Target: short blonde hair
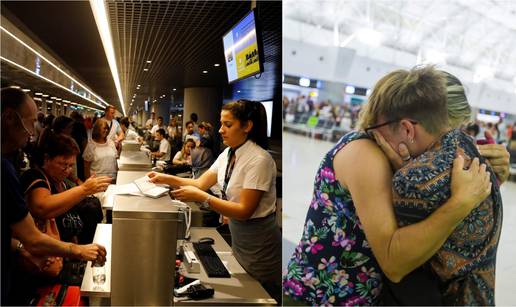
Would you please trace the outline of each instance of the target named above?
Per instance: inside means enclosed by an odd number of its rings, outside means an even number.
[[[368,102],[361,111],[358,124],[359,129],[365,129],[370,126],[377,124],[381,117],[385,121],[407,118],[415,120],[428,132],[432,134],[436,134],[448,127],[448,120],[446,90],[444,75],[438,71],[432,66],[417,66],[409,70],[397,70],[390,73],[380,79],[375,86]]]
[[[104,127],[105,126],[109,127],[108,121],[102,118],[100,118],[96,120],[94,125],[92,129],[92,139],[96,141],[98,141],[101,137],[103,132],[102,130]]]

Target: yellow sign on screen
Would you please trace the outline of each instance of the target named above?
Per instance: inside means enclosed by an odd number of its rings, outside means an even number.
[[[255,41],[241,50],[236,54],[237,66],[237,71],[238,79],[256,72],[260,70],[259,63],[258,49],[256,41]]]

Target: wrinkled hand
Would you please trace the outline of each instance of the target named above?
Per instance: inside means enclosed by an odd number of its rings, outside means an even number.
[[[102,265],[105,263],[106,257],[106,252],[107,254],[105,247],[95,243],[91,243],[93,244],[83,245],[76,245],[79,249],[79,259],[84,260],[90,261],[98,263]]]
[[[112,182],[112,178],[107,176],[102,176],[98,177],[95,175],[93,175],[85,181],[85,182],[79,186],[83,188],[86,195],[91,195],[96,193],[105,191],[111,182]]]
[[[175,190],[171,192],[173,196],[177,199],[181,201],[192,201],[203,202],[207,197],[207,193],[193,186],[182,186],[182,187]]]
[[[510,155],[506,148],[503,144],[488,144],[484,145],[478,145],[479,153],[488,160],[492,168],[500,182],[501,183],[505,182],[508,178],[510,174]]]
[[[171,186],[177,186],[178,184],[176,179],[178,178],[178,177],[171,175],[155,172],[150,172],[146,174],[150,179],[150,182],[157,184],[167,184]]]
[[[464,159],[461,155],[454,160],[451,178],[451,197],[455,198],[463,207],[466,215],[483,201],[486,197],[490,195],[492,184],[490,180],[490,173],[486,169],[486,164],[479,165],[479,158],[474,158],[468,170],[464,170]]]
[[[378,145],[384,153],[390,162],[392,167],[395,171],[399,169],[405,165],[411,160],[411,156],[407,146],[403,143],[399,144],[398,152],[395,151],[391,146],[383,137],[379,132],[373,131],[373,134]]]

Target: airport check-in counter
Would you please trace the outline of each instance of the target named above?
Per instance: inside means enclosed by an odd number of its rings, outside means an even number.
[[[122,143],[122,150],[125,151],[140,151],[141,144],[136,140],[123,140]]]
[[[130,197],[129,199],[115,198],[113,210],[112,237],[112,251],[111,278],[111,305],[169,305],[173,297],[173,290],[177,239],[182,237],[181,233],[184,226],[183,214],[178,207],[170,203],[163,203],[147,197]]]
[[[123,149],[118,160],[118,167],[120,171],[131,170],[146,170],[150,171],[152,167],[152,163],[150,157],[147,152],[141,151],[133,151]]]

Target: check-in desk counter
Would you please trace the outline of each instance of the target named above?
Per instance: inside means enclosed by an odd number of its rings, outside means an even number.
[[[141,146],[141,145],[138,141],[134,140],[126,140],[122,141],[122,151],[139,151]]]
[[[113,195],[113,200],[109,201],[105,198],[101,206],[109,212],[107,214],[110,218],[113,205],[116,201],[118,202],[125,203],[130,202],[136,199],[143,198],[147,202],[151,202],[161,204],[171,204],[171,197],[168,195],[155,199],[140,196],[124,195]],[[118,171],[117,177],[116,184],[119,185],[130,183],[137,179],[142,177],[146,175],[149,171]],[[206,211],[202,210],[199,204],[192,202],[187,202],[191,209],[191,226],[203,226],[203,216]]]
[[[152,167],[151,159],[147,153],[143,151],[122,150],[120,157],[118,160],[118,167],[120,171],[133,170],[131,171],[139,170],[143,171],[145,170],[150,171]]]
[[[111,305],[168,305],[172,301],[173,295],[172,291],[174,279],[174,274],[177,239],[183,236],[182,232],[184,225],[183,214],[180,209],[169,201],[144,197],[116,196],[114,201],[112,234],[112,257],[113,261],[111,267]]]
[[[176,299],[175,305],[193,305],[197,306],[202,305],[206,306],[223,305],[275,305],[276,301],[268,295],[259,282],[250,276],[241,266],[232,254],[231,248],[221,236],[215,228],[201,227],[196,227],[191,229],[191,237],[190,242],[194,242],[204,237],[210,237],[214,239],[214,243],[213,248],[230,273],[231,278],[209,278],[202,265],[199,273],[188,273],[184,267],[181,267],[181,274],[193,279],[200,279],[201,283],[212,287],[215,291],[212,298],[200,300],[188,300],[182,301]],[[188,242],[184,244],[192,244]]]
[[[101,245],[106,248],[106,261],[104,265],[106,277],[105,283],[99,286],[93,283],[91,261],[88,261],[84,274],[81,286],[81,296],[87,296],[91,298],[98,298],[97,303],[95,304],[90,300],[91,305],[97,305],[100,304],[99,300],[111,297],[111,266],[112,252],[111,248],[112,232],[112,228],[111,224],[97,224],[97,226],[93,242]]]

